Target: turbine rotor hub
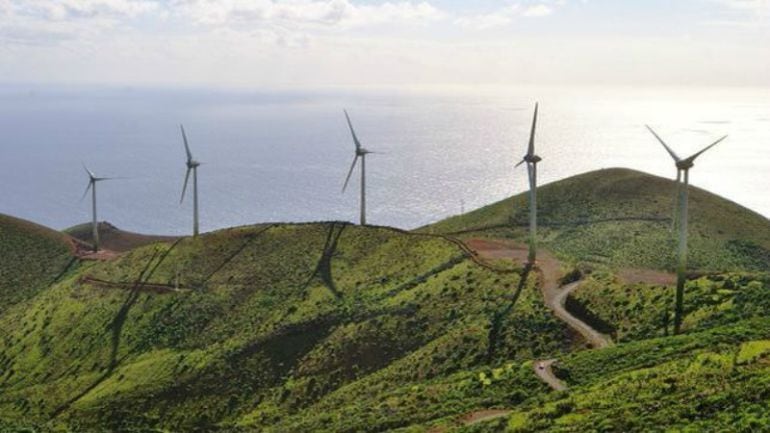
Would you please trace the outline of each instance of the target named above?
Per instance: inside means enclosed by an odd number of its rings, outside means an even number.
[[[524,155],[526,156],[522,159],[525,161],[529,163],[537,163],[543,160],[542,159],[542,158],[537,155]]]

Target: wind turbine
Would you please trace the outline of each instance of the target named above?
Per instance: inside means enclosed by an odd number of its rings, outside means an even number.
[[[361,176],[360,199],[360,225],[366,225],[366,192],[365,183],[366,179],[365,170],[365,158],[367,154],[376,153],[363,148],[356,134],[347,111],[343,110],[355,145],[355,155],[343,187],[342,191],[344,194],[359,157],[361,161]]]
[[[99,236],[97,216],[96,186],[97,182],[108,180],[117,179],[115,178],[98,177],[83,164],[85,170],[89,177],[89,183],[81,199],[81,201],[85,198],[90,189],[92,193],[92,232],[94,253],[99,251]]]
[[[197,169],[201,164],[201,163],[193,159],[183,125],[180,125],[180,127],[187,158],[186,163],[187,169],[182,194],[181,193],[180,205],[182,204],[185,197],[185,195],[191,171],[193,175],[193,236],[197,237],[199,233],[198,185],[197,178]]]
[[[677,278],[676,299],[674,325],[674,333],[679,334],[681,326],[683,311],[683,298],[685,279],[685,275],[687,260],[687,239],[688,205],[689,171],[693,166],[696,158],[728,137],[725,135],[693,155],[684,159],[680,158],[661,138],[650,126],[646,125],[647,128],[664,147],[674,160],[677,171],[676,185],[677,189],[679,214],[679,236]]]
[[[539,104],[536,102],[531,130],[530,138],[527,153],[519,163],[514,167],[517,167],[526,162],[527,166],[530,188],[530,232],[528,262],[529,266],[534,266],[536,259],[536,241],[537,219],[537,164],[543,159],[535,154],[534,144]]]

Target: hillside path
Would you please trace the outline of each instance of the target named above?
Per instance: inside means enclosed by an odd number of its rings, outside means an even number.
[[[551,360],[536,361],[533,365],[535,373],[539,378],[553,389],[557,391],[562,391],[567,389],[567,386],[553,374],[552,365],[558,360],[554,359],[549,359]]]
[[[544,284],[541,288],[546,305],[552,310],[557,317],[566,323],[573,329],[580,333],[593,348],[599,349],[611,346],[612,342],[610,338],[596,330],[567,311],[565,307],[567,298],[570,293],[580,287],[581,281],[577,281],[561,287],[557,285],[548,285]]]
[[[600,349],[611,346],[612,342],[610,338],[596,330],[567,311],[566,306],[566,300],[569,294],[581,286],[579,281],[561,287],[560,278],[562,274],[561,264],[553,255],[546,251],[540,250],[536,268],[541,278],[540,288],[545,305],[554,312],[557,317],[577,332],[594,348]],[[469,239],[465,242],[471,250],[485,260],[507,259],[516,261],[520,263],[526,263],[528,249],[527,245],[507,240],[483,239]],[[567,389],[566,385],[553,374],[552,366],[557,361],[556,359],[534,361],[534,368],[536,375],[553,389],[559,391]]]

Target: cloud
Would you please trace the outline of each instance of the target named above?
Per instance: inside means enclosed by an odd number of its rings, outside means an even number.
[[[0,43],[32,45],[54,44],[96,35],[106,30],[118,26],[125,21],[156,10],[161,6],[154,0],[51,0],[26,1],[20,0],[0,0]]]
[[[733,13],[733,16],[739,16],[746,19],[753,20],[767,20],[770,16],[770,0],[711,0],[725,7]]]
[[[518,17],[532,18],[537,17],[542,17],[550,15],[554,12],[554,6],[544,3],[531,4],[526,6],[520,3],[514,3],[490,13],[481,14],[466,16],[460,16],[455,19],[455,24],[467,29],[482,30],[506,26],[512,23]],[[563,0],[559,0],[551,3],[557,6],[563,5]]]
[[[217,26],[229,26],[256,25],[279,26],[285,28],[349,28],[388,23],[421,23],[434,21],[443,17],[443,12],[426,2],[415,3],[410,1],[388,2],[377,4],[357,5],[348,0],[298,0],[281,2],[270,0],[179,0],[174,3],[173,11],[200,25]]]
[[[116,27],[133,28],[140,19],[160,21],[163,27],[192,33],[226,29],[248,33],[265,33],[273,35],[276,42],[283,45],[303,45],[311,32],[322,30],[344,30],[379,25],[418,25],[433,22],[444,17],[445,13],[425,1],[387,1],[380,3],[357,4],[349,0],[170,0],[163,2],[156,0],[0,0],[0,44],[53,44],[75,40],[93,39]]]
[[[61,0],[54,2],[45,1],[41,2],[37,2],[50,18],[62,20],[83,17],[111,16],[112,17],[134,17],[138,15],[156,10],[160,5],[154,1],[148,0]]]
[[[748,11],[760,12],[763,10],[767,11],[768,8],[770,8],[770,2],[766,0],[715,0],[719,3],[730,8]]]
[[[502,27],[511,23],[515,17],[521,13],[521,6],[517,4],[511,5],[491,13],[466,16],[460,16],[455,21],[456,24],[464,28],[469,29],[484,30],[497,27]]]
[[[547,16],[553,13],[553,7],[543,4],[537,4],[539,5],[528,6],[522,14],[523,16],[528,17],[540,17]]]

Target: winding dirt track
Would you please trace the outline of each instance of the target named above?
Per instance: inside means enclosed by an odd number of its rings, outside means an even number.
[[[567,390],[566,384],[557,378],[553,373],[552,366],[557,360],[555,359],[549,359],[551,360],[536,361],[533,365],[535,373],[539,378],[553,389],[559,391]]]
[[[565,307],[567,296],[579,287],[582,282],[578,281],[561,287],[555,286],[548,287],[544,284],[541,288],[546,305],[552,310],[557,317],[566,323],[573,329],[580,333],[593,348],[598,349],[608,347],[612,345],[611,339],[577,318],[567,311]]]
[[[566,301],[569,294],[580,286],[580,281],[561,286],[560,279],[562,272],[561,265],[555,257],[546,251],[540,250],[536,269],[540,276],[540,288],[546,306],[553,311],[556,316],[577,332],[594,348],[598,349],[608,347],[612,345],[611,339],[597,331],[568,312],[565,307]],[[527,256],[527,245],[505,240],[477,239],[468,239],[467,246],[482,258],[487,260],[504,259],[510,259],[525,264]],[[553,389],[559,391],[566,390],[568,386],[554,375],[552,365],[557,362],[556,358],[547,360],[538,360],[534,362],[534,372],[539,378]]]

